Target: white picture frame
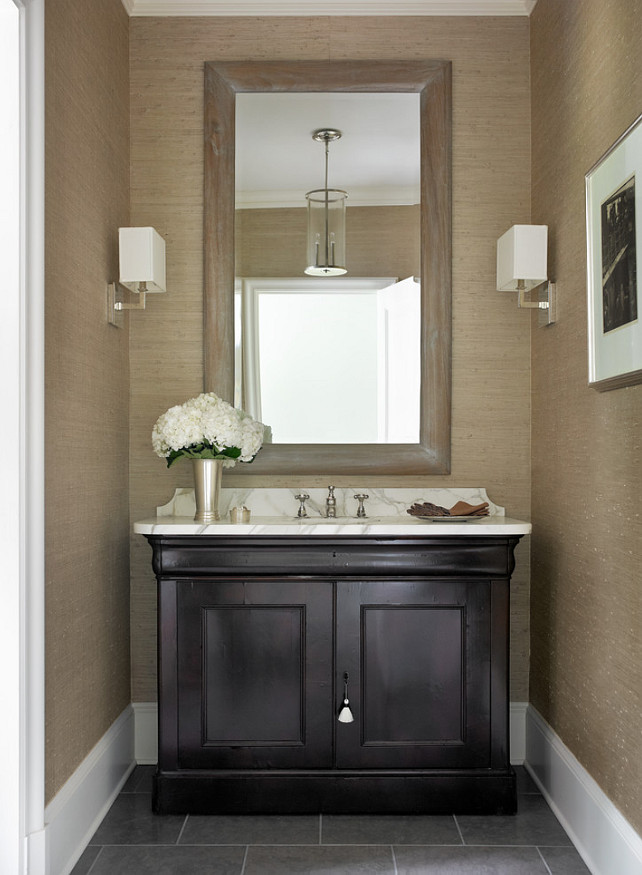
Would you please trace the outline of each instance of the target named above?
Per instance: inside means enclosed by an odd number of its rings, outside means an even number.
[[[642,382],[642,281],[640,274],[642,259],[642,114],[586,174],[588,348],[589,386],[601,391],[614,389]]]

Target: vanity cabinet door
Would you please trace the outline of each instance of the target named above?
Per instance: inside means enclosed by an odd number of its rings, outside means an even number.
[[[177,769],[247,769],[320,768],[332,765],[333,703],[332,688],[333,584],[323,581],[209,580],[177,580],[176,593],[178,626],[176,640],[178,724],[177,731]]]
[[[336,724],[336,763],[339,768],[477,769],[491,767],[491,581],[480,580],[340,581],[337,587],[337,686],[341,684],[344,671],[349,673],[349,696],[355,722]],[[506,641],[498,640],[492,645],[501,651]],[[507,609],[507,598],[502,597],[500,611]]]

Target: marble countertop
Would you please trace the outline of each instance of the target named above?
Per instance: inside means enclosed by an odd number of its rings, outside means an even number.
[[[156,517],[134,523],[134,531],[139,534],[151,535],[261,536],[407,536],[436,537],[458,535],[478,536],[497,535],[525,535],[531,532],[531,523],[498,515],[471,518],[465,521],[451,521],[447,522],[422,520],[408,515],[406,520],[400,517],[348,518],[327,519],[323,518],[290,519],[278,517],[255,517],[248,523],[231,524],[228,519],[209,524],[196,523],[191,517],[171,516]]]
[[[325,517],[325,504],[328,488],[308,489],[309,499],[307,503],[308,517],[299,519],[296,514],[299,503],[295,497],[300,489],[278,488],[222,489],[219,503],[220,521],[210,524],[194,522],[194,489],[178,488],[168,503],[156,509],[156,516],[136,522],[134,526],[135,533],[147,535],[272,536],[407,536],[436,537],[458,535],[525,535],[531,532],[531,523],[504,516],[506,510],[492,501],[483,487],[435,488],[412,489],[404,488],[366,488],[359,486],[336,488],[337,514],[332,520]],[[435,521],[422,520],[408,514],[406,509],[418,501],[429,501],[448,509],[462,499],[473,505],[488,502],[488,516],[451,520],[446,517]],[[250,523],[230,523],[229,508],[247,506],[251,512]],[[366,518],[356,518],[357,503],[354,497],[356,492],[367,493]]]

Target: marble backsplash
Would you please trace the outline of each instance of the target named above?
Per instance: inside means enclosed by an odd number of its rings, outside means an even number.
[[[489,505],[489,514],[493,516],[505,516],[505,509],[495,504],[488,498],[484,487],[442,488],[370,488],[362,486],[334,488],[337,518],[356,517],[358,502],[354,497],[357,493],[366,493],[369,497],[365,502],[365,510],[368,518],[406,517],[407,510],[413,503],[427,501],[449,509],[460,500],[476,505],[486,501]],[[310,497],[306,502],[307,513],[311,519],[325,516],[328,488],[301,488],[222,488],[219,501],[219,512],[223,520],[231,508],[245,506],[251,511],[252,517],[296,518],[300,502],[294,496],[300,493],[307,493]],[[178,488],[168,503],[157,508],[157,516],[187,517],[193,518],[195,511],[194,490],[190,488]]]

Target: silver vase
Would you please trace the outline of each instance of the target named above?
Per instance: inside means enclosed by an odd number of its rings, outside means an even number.
[[[223,461],[214,459],[193,459],[196,511],[194,521],[204,523],[210,523],[220,519],[218,508],[223,466]]]

